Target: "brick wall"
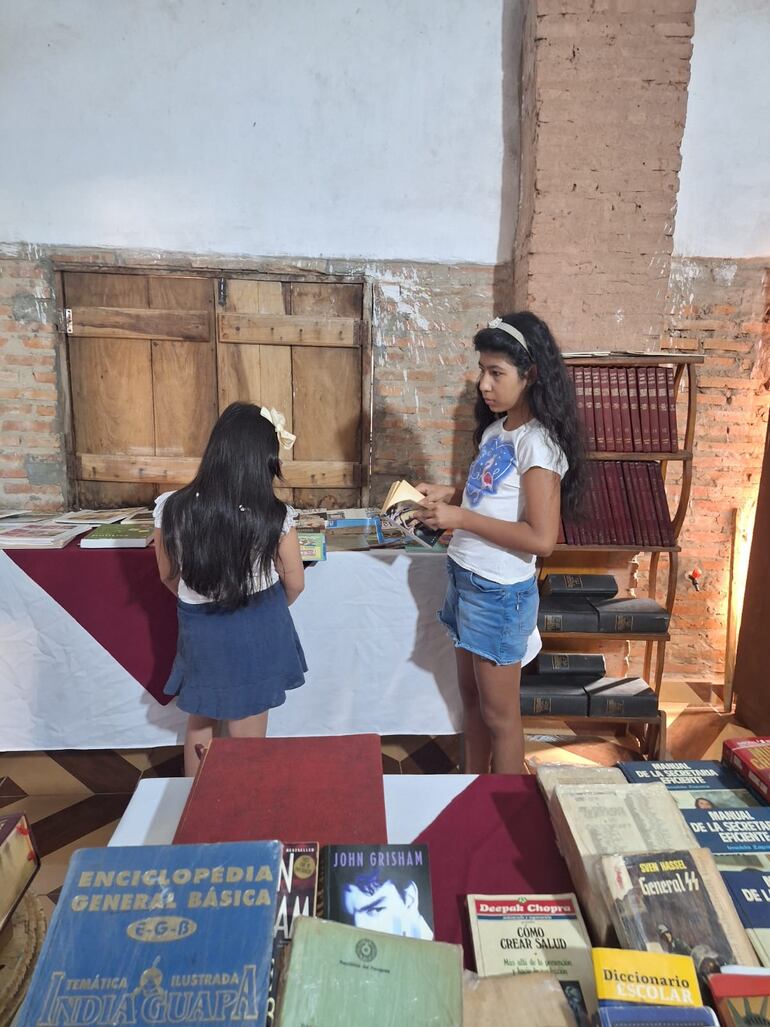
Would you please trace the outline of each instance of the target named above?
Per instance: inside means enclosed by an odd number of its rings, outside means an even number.
[[[67,501],[67,478],[62,427],[64,404],[61,384],[59,339],[57,334],[51,262],[36,246],[0,246],[0,508],[60,509]]]
[[[527,80],[528,60],[524,56],[524,113],[530,109],[534,92],[535,126],[524,121],[525,136],[534,142],[534,193],[527,251],[515,266],[517,298],[547,320],[565,349],[640,349],[658,339],[664,313],[680,158],[679,150],[685,117],[695,0],[536,0],[534,74]]]
[[[674,672],[723,674],[734,511],[751,508],[756,501],[770,402],[770,345],[768,261],[674,258],[672,265],[665,346],[704,354],[705,361],[698,369],[698,399],[691,497],[680,540],[682,548],[672,640],[668,648],[667,669]],[[686,576],[697,565],[703,572],[700,591],[694,590]],[[675,474],[670,489],[672,501],[677,495]]]

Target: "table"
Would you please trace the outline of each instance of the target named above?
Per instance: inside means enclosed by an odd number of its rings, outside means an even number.
[[[467,966],[473,967],[472,944],[467,924],[464,897],[467,893],[496,894],[556,894],[574,890],[567,868],[559,854],[546,807],[538,791],[535,778],[527,775],[385,775],[383,779],[388,842],[406,844],[415,841],[429,846],[436,939],[464,945]],[[191,779],[156,779],[141,780],[108,845],[170,844],[192,784]]]
[[[175,598],[159,583],[152,549],[82,550],[75,543],[62,550],[0,550],[0,751],[72,748],[148,748],[181,742],[185,718],[175,707],[158,701],[176,649]],[[271,712],[269,734],[287,736],[375,732],[381,734],[445,734],[459,731],[461,714],[452,645],[435,617],[445,590],[445,560],[440,554],[384,551],[330,553],[328,560],[307,569],[305,592],[291,608],[310,668],[305,686],[289,695],[285,705]]]

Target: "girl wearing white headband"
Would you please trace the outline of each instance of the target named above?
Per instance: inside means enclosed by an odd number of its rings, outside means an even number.
[[[520,709],[520,667],[534,658],[541,646],[537,626],[538,600],[536,558],[549,555],[557,542],[561,515],[575,512],[582,492],[585,472],[581,435],[573,390],[561,354],[546,323],[528,311],[497,317],[473,338],[479,360],[474,441],[479,448],[463,489],[426,483],[416,486],[426,497],[423,520],[430,527],[454,530],[448,551],[448,591],[440,616],[455,644],[459,687],[463,704],[464,770],[468,773],[521,773],[524,769],[524,740]]]
[[[285,429],[285,419],[277,411],[247,403],[233,403],[223,412],[212,431],[195,479],[181,490],[160,495],[154,510],[156,555],[161,579],[178,598],[178,644],[176,658],[164,693],[178,696],[178,706],[188,714],[185,742],[185,772],[190,776],[197,769],[200,755],[224,721],[231,737],[264,737],[267,728],[268,710],[285,702],[287,691],[302,685],[307,666],[288,607],[304,589],[304,572],[295,525],[296,513],[274,495],[274,479],[280,476],[279,447],[291,448],[295,437]]]

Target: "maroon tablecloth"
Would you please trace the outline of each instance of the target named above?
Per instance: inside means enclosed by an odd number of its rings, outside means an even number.
[[[160,583],[153,549],[81,549],[76,541],[59,550],[4,550],[7,556],[63,608],[139,682],[163,705],[171,700],[161,693],[175,655],[177,630],[175,597]]]
[[[479,777],[457,796],[414,841],[429,846],[436,940],[463,944],[466,967],[475,967],[465,899],[467,894],[535,894],[568,892],[573,890],[570,875],[558,849],[546,806],[539,792],[535,778],[527,775],[485,775]]]

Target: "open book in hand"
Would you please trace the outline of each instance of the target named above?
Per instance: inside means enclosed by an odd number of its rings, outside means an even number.
[[[431,529],[420,520],[418,511],[425,501],[425,496],[405,480],[397,480],[390,488],[381,511],[383,518],[400,528],[410,538],[429,548],[434,546],[443,533],[443,529]]]

